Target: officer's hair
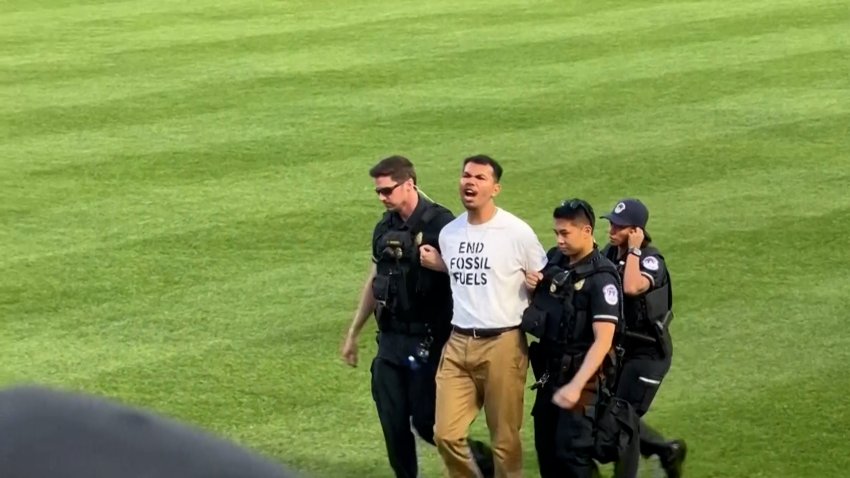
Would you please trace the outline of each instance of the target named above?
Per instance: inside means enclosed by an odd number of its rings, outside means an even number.
[[[369,175],[373,178],[384,176],[390,176],[394,181],[401,182],[412,179],[415,186],[417,182],[416,174],[414,166],[410,160],[400,155],[394,155],[383,159],[369,170]]]
[[[564,201],[553,210],[553,218],[567,220],[581,224],[587,224],[591,226],[591,229],[595,229],[595,214],[591,205],[585,201],[577,199]]]
[[[464,168],[469,162],[481,165],[487,165],[491,166],[494,172],[495,182],[499,182],[503,173],[503,169],[499,163],[494,159],[486,155],[480,154],[465,158],[463,164]]]

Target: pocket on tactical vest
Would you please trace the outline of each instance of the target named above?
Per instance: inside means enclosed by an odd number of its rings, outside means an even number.
[[[372,282],[372,291],[374,298],[378,301],[384,302],[388,300],[389,296],[390,282],[389,277],[381,275],[377,275]]]
[[[547,315],[546,311],[538,308],[533,305],[529,305],[524,311],[522,315],[520,327],[522,331],[527,333],[537,338],[542,338],[545,332],[546,320]]]

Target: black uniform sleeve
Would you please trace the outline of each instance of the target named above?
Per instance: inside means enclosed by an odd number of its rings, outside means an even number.
[[[382,227],[383,221],[380,221],[375,227],[373,231],[372,240],[372,262],[377,263],[379,259],[380,253],[378,250],[378,246],[377,242],[383,232],[385,228]]]
[[[666,266],[663,259],[657,255],[648,255],[640,258],[640,273],[650,281],[650,288],[654,288],[662,285],[666,272]]]
[[[617,281],[612,275],[605,273],[601,273],[593,276],[593,288],[591,292],[590,304],[591,314],[594,321],[602,321],[616,323],[621,320],[621,312],[622,290]]]

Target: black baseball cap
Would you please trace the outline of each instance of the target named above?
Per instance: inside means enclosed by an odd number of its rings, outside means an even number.
[[[619,226],[628,227],[638,227],[644,230],[645,238],[649,241],[649,234],[646,230],[646,226],[649,218],[649,212],[646,206],[640,200],[632,198],[628,198],[622,200],[617,203],[611,212],[601,216],[606,219],[611,223]]]
[[[58,477],[74,478],[294,478],[301,475],[265,456],[202,430],[147,410],[137,409],[103,398],[37,386],[20,386],[0,391],[0,476],[38,478]]]

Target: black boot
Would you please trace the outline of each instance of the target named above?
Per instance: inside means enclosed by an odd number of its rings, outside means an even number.
[[[674,440],[668,444],[667,450],[659,454],[660,463],[668,478],[680,478],[682,475],[683,464],[685,460],[687,452],[686,443],[682,440]]]
[[[483,442],[476,440],[469,440],[469,445],[474,460],[482,473],[484,478],[493,478],[495,473],[494,466],[493,453],[491,448]]]

